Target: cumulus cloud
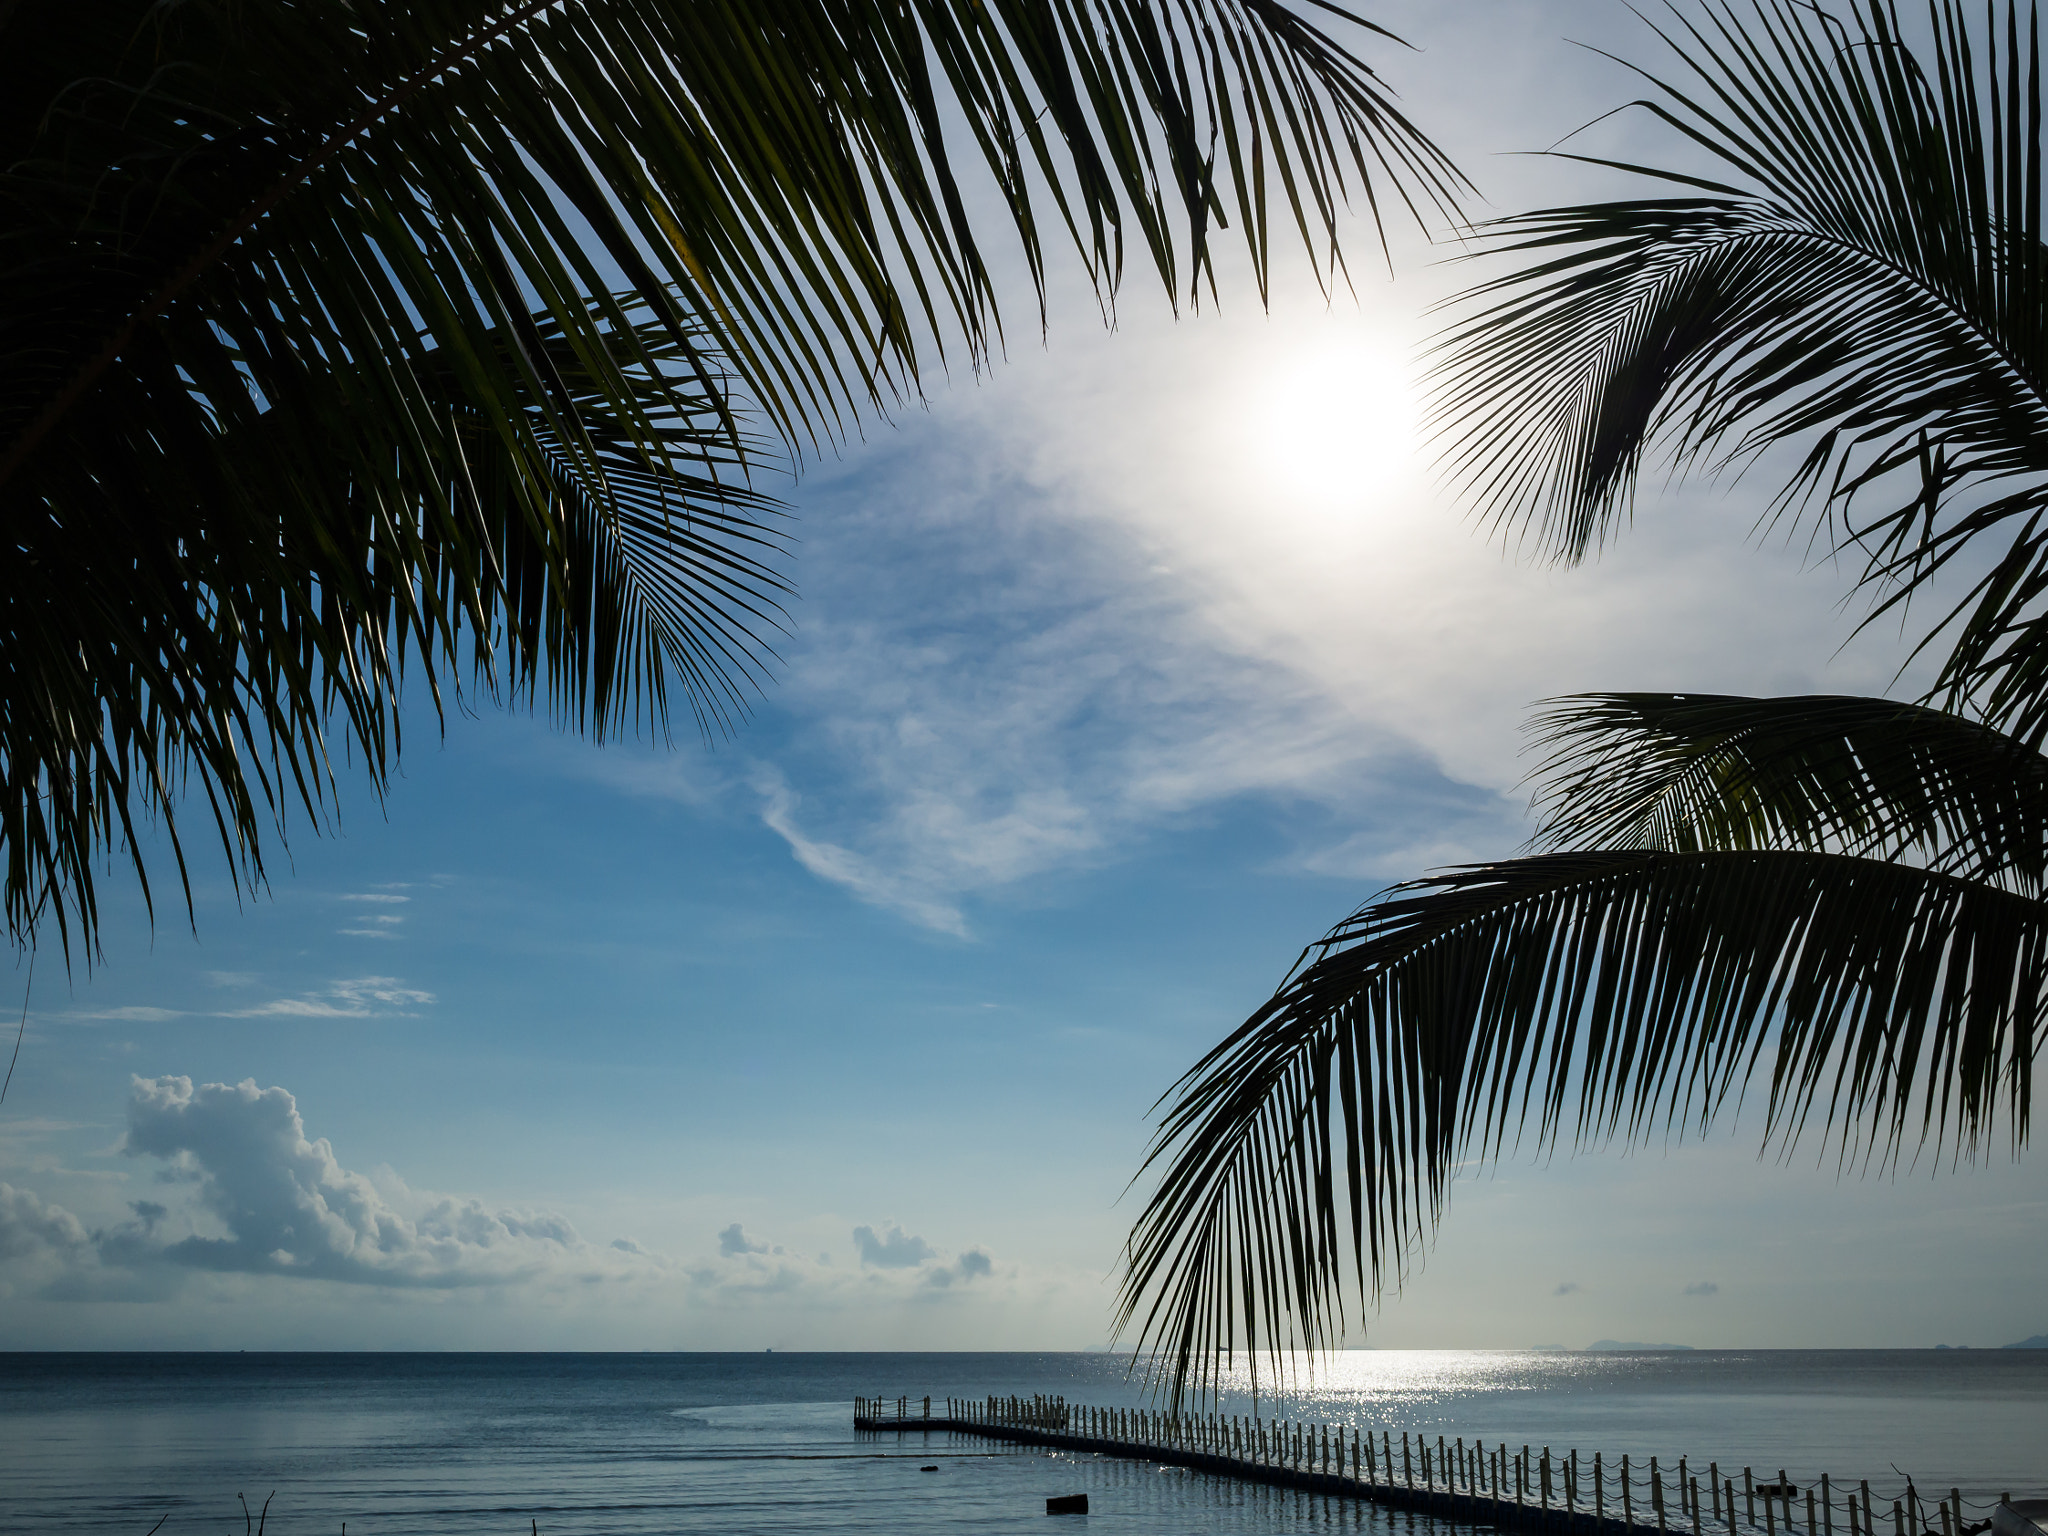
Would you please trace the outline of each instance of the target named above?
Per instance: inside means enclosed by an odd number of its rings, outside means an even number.
[[[738,1311],[771,1306],[782,1316],[799,1310],[830,1313],[869,1307],[888,1297],[896,1303],[939,1307],[952,1306],[960,1288],[973,1284],[978,1293],[987,1289],[998,1274],[992,1256],[981,1247],[969,1248],[952,1257],[924,1238],[890,1222],[880,1229],[866,1225],[852,1229],[859,1265],[835,1267],[830,1251],[809,1252],[749,1233],[736,1221],[718,1232],[717,1256],[686,1269],[682,1277],[694,1305]]]
[[[925,1284],[942,1288],[949,1287],[957,1282],[964,1283],[989,1276],[993,1271],[993,1262],[989,1255],[978,1249],[971,1249],[962,1253],[954,1265],[935,1267],[927,1273]]]
[[[82,1255],[90,1248],[90,1236],[81,1222],[65,1208],[44,1203],[33,1194],[0,1181],[0,1262],[50,1255],[69,1257]]]
[[[934,1248],[921,1237],[906,1233],[899,1225],[891,1224],[880,1237],[871,1226],[864,1225],[854,1229],[852,1236],[862,1265],[885,1269],[915,1268],[936,1256]]]
[[[1684,1287],[1682,1294],[1688,1296],[1697,1296],[1702,1297],[1716,1295],[1719,1290],[1718,1283],[1711,1281],[1697,1281]]]
[[[751,1241],[747,1238],[740,1223],[735,1222],[719,1233],[719,1249],[722,1256],[732,1257],[753,1253],[765,1253],[769,1251],[769,1244]]]
[[[386,1169],[374,1181],[341,1165],[327,1139],[309,1139],[294,1096],[282,1087],[259,1088],[255,1082],[194,1084],[189,1077],[133,1078],[120,1150],[127,1158],[152,1161],[161,1198],[130,1200],[124,1218],[98,1227],[28,1191],[0,1182],[0,1297],[27,1292],[58,1300],[156,1300],[197,1274],[252,1275],[391,1288],[430,1289],[651,1278],[668,1272],[666,1261],[627,1238],[600,1245],[585,1241],[564,1215],[417,1192]]]
[[[295,1099],[282,1087],[259,1088],[253,1080],[195,1086],[189,1077],[135,1078],[122,1150],[129,1157],[159,1159],[194,1181],[197,1208],[213,1227],[168,1242],[159,1234],[169,1213],[161,1206],[138,1207],[134,1226],[101,1239],[102,1254],[125,1263],[157,1262],[198,1270],[306,1277],[378,1286],[447,1287],[501,1284],[607,1251],[589,1249],[566,1219],[553,1213],[488,1208],[476,1200],[422,1199],[412,1214],[399,1210],[371,1180],[340,1165],[327,1139],[308,1139]]]

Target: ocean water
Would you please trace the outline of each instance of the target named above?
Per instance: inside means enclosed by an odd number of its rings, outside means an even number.
[[[993,1532],[1045,1528],[1045,1497],[1087,1491],[1096,1533],[1411,1533],[1436,1522],[1341,1501],[1106,1458],[1007,1448],[948,1434],[857,1436],[850,1426],[852,1397],[1050,1395],[1107,1407],[1147,1401],[1123,1360],[1098,1354],[643,1354],[28,1354],[0,1355],[0,1531],[148,1533],[244,1531],[240,1493],[254,1513],[270,1497],[268,1532],[416,1536],[531,1533]],[[1866,1480],[1887,1501],[1910,1474],[1924,1495],[1957,1486],[1974,1507],[1998,1495],[2048,1497],[2048,1352],[1737,1351],[1619,1354],[1358,1351],[1322,1360],[1312,1383],[1279,1401],[1262,1393],[1257,1411],[1366,1428],[1667,1459],[1811,1479]],[[1223,1411],[1251,1412],[1248,1377],[1239,1377]]]

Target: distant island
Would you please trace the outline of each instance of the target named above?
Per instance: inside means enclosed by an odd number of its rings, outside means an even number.
[[[2048,1334],[2037,1334],[2021,1341],[2000,1346],[2004,1349],[2048,1349]]]
[[[1695,1346],[1671,1343],[1651,1343],[1602,1339],[1587,1346],[1587,1352],[1624,1351],[1672,1351],[1691,1352]]]

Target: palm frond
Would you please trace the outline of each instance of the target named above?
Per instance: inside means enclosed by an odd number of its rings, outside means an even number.
[[[1160,1353],[1173,1395],[1213,1386],[1230,1353],[1329,1348],[1343,1334],[1347,1290],[1368,1309],[1434,1227],[1460,1161],[1494,1156],[1532,1124],[1538,1144],[1645,1139],[1662,1127],[1706,1129],[1763,1072],[1766,1138],[1788,1149],[1811,1126],[1837,1138],[1844,1159],[1888,1159],[1919,1149],[1976,1155],[1991,1138],[2002,1105],[2015,1142],[2025,1134],[2048,975],[2048,906],[2021,894],[1905,864],[1804,851],[1666,853],[1628,850],[1554,854],[1464,869],[1389,890],[1331,932],[1267,1002],[1169,1091],[1148,1165],[1159,1177],[1131,1235],[1117,1325]]]
[[[8,921],[20,941],[43,910],[92,935],[94,854],[134,842],[132,820],[201,796],[246,878],[261,879],[259,837],[285,804],[318,818],[330,792],[330,730],[382,781],[407,666],[439,692],[458,660],[600,732],[664,715],[677,687],[707,729],[722,729],[760,679],[776,619],[775,508],[750,486],[755,431],[786,456],[915,391],[933,348],[985,359],[1001,327],[967,177],[990,176],[1041,292],[1049,230],[1066,229],[1106,300],[1117,293],[1127,241],[1142,245],[1172,298],[1210,280],[1214,228],[1234,222],[1264,283],[1279,209],[1319,262],[1336,259],[1337,214],[1347,196],[1446,211],[1462,182],[1343,42],[1272,0],[381,0],[247,6],[226,0],[0,9],[0,505],[12,533],[0,571],[0,828]]]
[[[1910,859],[1966,878],[2007,882],[2025,894],[2040,895],[2048,849],[2048,758],[1983,724],[1924,706],[1882,699],[1833,696],[1752,698],[1698,694],[1585,694],[1547,702],[1530,727],[1547,754],[1534,772],[1541,823],[1531,845],[1541,849],[1658,849],[1681,852],[1791,848]]]
[[[1458,476],[1496,523],[1521,528],[1554,557],[1577,561],[1613,532],[1654,449],[1682,467],[1745,464],[1774,443],[1804,444],[1777,503],[1843,550],[1861,551],[1877,617],[1909,603],[1985,534],[1997,543],[1997,569],[1925,626],[1929,640],[1955,625],[1936,691],[2037,742],[2048,729],[2048,637],[2041,600],[2048,577],[2048,309],[2048,255],[2041,244],[2042,122],[2037,18],[2008,2],[1980,30],[1955,0],[1933,0],[1931,40],[1916,52],[1888,0],[1855,0],[1840,13],[1782,0],[1745,5],[1704,0],[1656,29],[1679,63],[1672,76],[1638,71],[1653,93],[1639,104],[1719,167],[1713,179],[1626,163],[1670,195],[1542,210],[1485,226],[1483,246],[1522,265],[1465,295],[1473,311],[1443,336],[1434,380],[1436,420]]]

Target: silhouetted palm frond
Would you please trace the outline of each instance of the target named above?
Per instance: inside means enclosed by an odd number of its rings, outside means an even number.
[[[1537,848],[1706,850],[1825,849],[1891,858],[1906,857],[1967,878],[2001,881],[2028,895],[2039,895],[2048,853],[2048,758],[1987,726],[1939,710],[1883,699],[1836,696],[1747,697],[1630,693],[1585,695],[1549,701],[1531,725],[1547,754],[1539,768]]]
[[[1657,31],[1677,55],[1678,75],[1642,74],[1654,93],[1641,103],[1718,168],[1707,178],[1630,163],[1617,167],[1663,184],[1674,195],[1542,210],[1485,226],[1486,249],[1520,259],[1517,270],[1465,296],[1477,308],[1442,339],[1434,402],[1448,454],[1487,517],[1527,532],[1556,557],[1576,561],[1606,538],[1629,506],[1646,456],[1660,444],[1678,465],[1747,461],[1776,443],[1804,444],[1779,504],[1791,514],[1819,514],[1836,548],[1859,550],[1881,614],[1910,601],[1969,548],[1998,554],[1994,570],[1925,627],[1930,640],[1955,621],[1937,693],[1980,703],[1990,721],[2036,744],[2048,730],[2048,340],[2048,254],[2041,243],[2042,126],[2037,18],[2008,2],[1979,30],[1954,0],[1930,5],[1931,38],[1916,50],[1888,0],[1854,0],[1838,12],[1782,0],[1747,5],[1704,0]]]
[[[1347,1292],[1368,1309],[1435,1225],[1460,1162],[1496,1157],[1532,1123],[1537,1143],[1641,1141],[1667,1128],[1704,1130],[1761,1072],[1768,1087],[1765,1135],[1788,1146],[1813,1119],[1837,1135],[1844,1159],[1887,1158],[1919,1148],[1979,1151],[2004,1107],[2012,1136],[2024,1136],[2048,970],[2048,906],[2031,897],[1924,868],[1828,853],[1604,851],[1553,854],[1467,869],[1391,889],[1334,929],[1265,1005],[1173,1086],[1151,1159],[1159,1180],[1134,1227],[1117,1325],[1164,1352],[1174,1395],[1212,1385],[1229,1352],[1329,1348],[1343,1335]]]
[[[492,690],[543,691],[562,719],[599,733],[665,717],[675,687],[708,731],[725,728],[762,672],[776,620],[776,509],[747,479],[760,448],[789,457],[916,390],[933,355],[982,363],[1001,332],[985,248],[991,222],[1043,287],[1048,242],[1070,239],[1107,303],[1135,244],[1176,303],[1212,282],[1215,229],[1234,223],[1261,286],[1287,230],[1331,264],[1346,197],[1447,211],[1460,179],[1338,37],[1275,0],[311,0],[286,4],[113,2],[0,8],[0,507],[9,528],[0,584],[0,839],[7,923],[21,941],[44,913],[91,941],[94,862],[157,815],[183,868],[175,813],[188,788],[209,804],[241,878],[260,879],[264,822],[326,805],[331,729],[381,783],[406,659],[438,689],[459,657]]]

